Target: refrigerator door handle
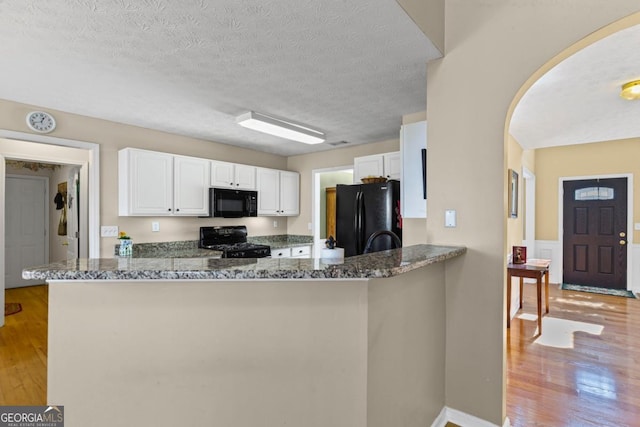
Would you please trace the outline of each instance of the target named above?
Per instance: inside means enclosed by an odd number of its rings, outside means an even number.
[[[356,248],[357,254],[362,254],[364,247],[364,223],[363,225],[364,217],[364,192],[359,192],[356,199],[357,202],[356,215],[358,219],[358,224],[356,232]]]
[[[353,216],[354,221],[353,230],[354,234],[354,238],[356,249],[356,253],[358,250],[358,240],[359,232],[358,234],[359,226],[359,202],[360,192],[357,192],[356,195],[354,202],[354,218]]]

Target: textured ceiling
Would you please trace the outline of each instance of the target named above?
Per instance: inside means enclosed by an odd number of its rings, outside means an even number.
[[[402,115],[426,109],[426,62],[441,55],[394,0],[186,0],[182,1],[152,0],[0,0],[0,63],[2,67],[0,98],[68,112],[285,155],[291,155],[334,148],[327,144],[311,146],[257,133],[235,124],[235,116],[250,110],[286,118],[325,132],[330,143],[345,140],[353,145],[397,138]]]
[[[622,83],[640,79],[640,25],[623,30],[597,42],[576,53],[550,70],[529,89],[515,109],[509,131],[523,147],[529,149],[640,137],[640,101],[623,100],[619,95]]]

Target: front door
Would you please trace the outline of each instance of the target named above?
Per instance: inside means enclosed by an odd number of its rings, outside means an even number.
[[[626,289],[627,265],[627,178],[611,178],[568,181],[564,181],[563,212],[563,263],[564,267],[563,276],[564,283],[616,289]]]

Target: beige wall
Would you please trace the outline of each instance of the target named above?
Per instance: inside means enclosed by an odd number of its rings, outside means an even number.
[[[593,176],[615,174],[633,174],[633,196],[634,204],[631,208],[634,214],[632,222],[640,222],[640,138],[630,139],[561,147],[548,148],[535,150],[536,168],[536,240],[558,240],[559,181],[560,177],[570,177]],[[633,241],[637,242],[640,237],[640,231],[633,231]]]
[[[393,139],[376,143],[364,144],[333,150],[289,157],[287,161],[287,170],[297,171],[301,174],[300,189],[300,215],[297,217],[290,217],[288,223],[288,234],[312,234],[307,225],[312,221],[312,171],[318,169],[329,168],[341,166],[349,167],[353,167],[353,159],[357,157],[388,152],[399,151],[399,139]],[[398,133],[400,129],[398,126]]]
[[[444,53],[445,47],[445,33],[444,29],[445,17],[445,0],[396,0],[401,6],[412,18],[417,25],[440,51]]]
[[[546,0],[523,0],[511,2],[492,0],[477,2],[451,0],[446,2],[445,19],[445,58],[427,64],[427,105],[429,153],[428,162],[429,202],[428,241],[435,243],[464,245],[469,248],[465,256],[446,264],[446,325],[446,405],[502,426],[505,416],[505,259],[507,244],[506,196],[507,144],[507,126],[514,107],[514,98],[528,79],[556,54],[604,25],[640,9],[637,3],[626,0],[615,0],[604,3],[598,0],[566,0],[562,2]],[[444,228],[445,209],[457,209],[458,228]]]
[[[203,225],[226,225],[237,224],[239,220],[166,217],[155,218],[119,217],[118,212],[117,175],[118,177],[117,151],[126,147],[133,147],[158,151],[281,169],[286,169],[287,161],[285,157],[161,132],[47,109],[56,117],[57,128],[50,136],[100,144],[101,196],[100,204],[101,208],[100,217],[102,225],[116,225],[130,234],[135,241],[140,242],[183,240],[195,240],[198,236],[198,228]],[[25,122],[25,115],[36,107],[4,100],[0,100],[0,129],[31,133]],[[274,217],[262,217],[241,220],[249,229],[251,235],[282,234],[287,232],[287,219],[283,217],[277,218],[278,228],[273,227]],[[101,256],[112,256],[116,238],[101,238]],[[160,232],[151,233],[151,222],[156,220],[160,222]],[[22,150],[20,144],[11,148],[13,154]],[[6,153],[4,147],[0,145],[0,153]]]

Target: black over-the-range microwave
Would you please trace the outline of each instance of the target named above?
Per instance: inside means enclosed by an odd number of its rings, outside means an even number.
[[[208,217],[223,217],[228,218],[253,217],[257,217],[257,191],[242,190],[219,188],[209,188],[209,213]]]

